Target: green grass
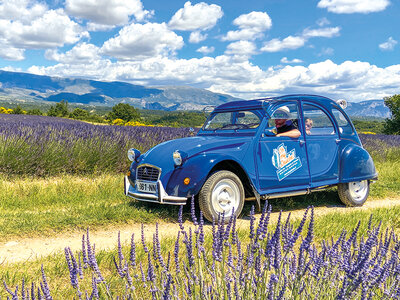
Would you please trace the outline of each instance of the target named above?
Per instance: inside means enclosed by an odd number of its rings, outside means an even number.
[[[165,206],[161,208],[157,205],[136,202],[123,194],[123,175],[104,175],[93,177],[68,176],[43,179],[37,178],[12,178],[0,177],[0,229],[1,235],[0,240],[4,240],[11,235],[24,236],[28,235],[47,234],[81,228],[101,226],[118,223],[153,223],[160,219],[169,220],[177,218],[178,208],[174,206]]]

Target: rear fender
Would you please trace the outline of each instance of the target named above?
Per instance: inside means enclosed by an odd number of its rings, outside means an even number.
[[[355,144],[349,144],[343,149],[340,160],[340,183],[364,180],[370,180],[377,179],[377,174],[372,158],[366,150],[360,146]]]

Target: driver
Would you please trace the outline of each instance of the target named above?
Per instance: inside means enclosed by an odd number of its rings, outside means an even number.
[[[275,125],[277,129],[277,133],[276,136],[285,136],[293,138],[298,138],[301,134],[300,132],[289,118],[290,118],[290,111],[288,107],[286,106],[282,106],[277,109],[274,114],[275,118]]]

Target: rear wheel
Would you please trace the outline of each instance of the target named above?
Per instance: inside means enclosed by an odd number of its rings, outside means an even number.
[[[205,218],[210,222],[218,220],[218,215],[224,213],[224,223],[228,222],[234,211],[235,217],[236,217],[240,214],[243,208],[245,195],[243,186],[241,181],[237,175],[229,171],[218,171],[209,177],[204,184],[199,194],[199,206]]]
[[[352,206],[350,207],[358,206],[362,206],[366,201],[369,194],[369,180],[364,180],[362,181],[358,181],[346,183],[338,183],[338,191],[339,197],[343,203],[347,206]]]

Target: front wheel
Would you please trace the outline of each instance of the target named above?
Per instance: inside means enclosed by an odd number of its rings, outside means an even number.
[[[366,201],[369,194],[369,180],[364,180],[362,181],[358,181],[346,183],[338,183],[338,191],[339,197],[344,204],[351,207],[358,206],[362,206]]]
[[[241,181],[237,175],[229,171],[218,171],[209,177],[204,184],[199,194],[199,206],[205,218],[210,222],[218,220],[218,215],[222,215],[224,212],[224,223],[228,222],[234,211],[235,216],[240,214],[243,208],[245,195],[243,185]]]

